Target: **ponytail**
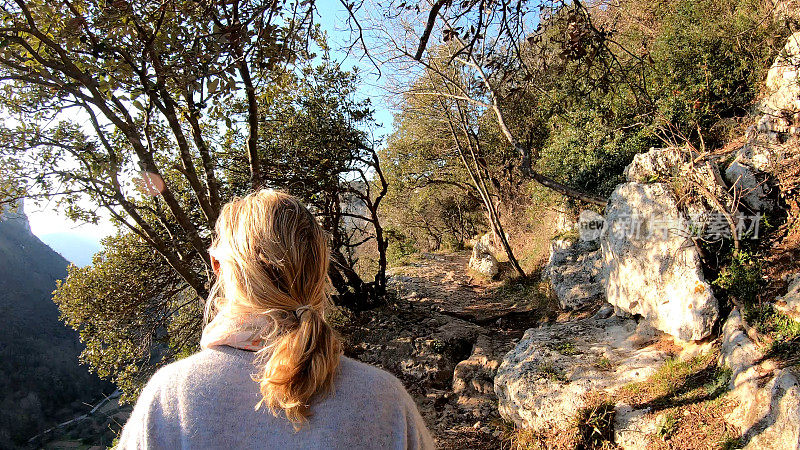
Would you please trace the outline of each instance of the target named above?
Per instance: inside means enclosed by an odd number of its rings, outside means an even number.
[[[277,416],[281,409],[297,429],[304,423],[309,415],[309,408],[312,397],[318,394],[328,394],[332,391],[334,376],[339,364],[339,357],[341,353],[341,343],[329,325],[317,311],[309,310],[299,315],[297,326],[276,339],[272,345],[262,351],[266,361],[259,374],[253,377],[260,386],[262,399],[256,406],[256,410],[265,405]]]

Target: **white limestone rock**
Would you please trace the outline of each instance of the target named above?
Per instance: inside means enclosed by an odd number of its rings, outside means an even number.
[[[632,161],[624,170],[624,175],[626,180],[640,182],[644,183],[656,181],[659,179],[668,178],[678,174],[682,165],[686,163],[687,157],[684,149],[672,148],[651,148],[648,152],[637,154]]]
[[[729,367],[732,371],[731,375],[730,388],[734,388],[745,380],[739,377],[755,364],[758,360],[762,358],[763,354],[758,347],[749,337],[745,332],[743,319],[738,308],[734,308],[723,325],[720,361],[721,365]]]
[[[539,430],[547,428],[562,429],[586,404],[585,393],[611,393],[627,383],[645,381],[670,356],[652,343],[664,336],[638,336],[642,330],[634,320],[612,317],[608,319],[586,319],[529,329],[516,347],[505,356],[494,380],[494,390],[497,395],[499,412],[503,417],[519,426]]]
[[[764,114],[757,125],[760,133],[787,133],[796,134],[800,109],[800,31],[789,37],[785,46],[774,62],[768,72],[766,82],[767,95],[762,102],[761,109]]]
[[[751,168],[756,172],[767,173],[774,173],[780,166],[781,161],[785,159],[791,150],[792,146],[787,144],[774,144],[766,143],[757,137],[738,149],[735,154],[735,161]]]
[[[726,187],[716,162],[709,160],[695,161],[698,155],[683,148],[670,147],[666,148],[652,148],[647,152],[635,155],[634,159],[626,168],[624,172],[626,180],[645,184],[656,182],[668,183],[679,186],[683,193],[693,192],[695,195],[684,195],[685,202],[682,206],[692,219],[702,228],[705,222],[704,218],[718,209],[717,205],[707,199],[703,189],[715,196],[729,210],[733,204],[733,200]]]
[[[744,449],[759,449],[776,450],[781,449],[796,450],[800,449],[800,385],[796,368],[779,368],[772,360],[763,360],[763,354],[756,344],[749,338],[744,328],[740,312],[735,307],[723,327],[723,340],[721,350],[721,362],[731,368],[732,372],[730,397],[737,401],[737,405],[725,420],[742,431],[742,443]]]
[[[749,166],[738,161],[733,161],[725,171],[725,176],[727,180],[735,189],[738,193],[742,202],[751,209],[756,212],[773,210],[775,205],[768,197],[768,187],[765,177],[757,175],[755,171]]]
[[[582,241],[554,240],[550,246],[550,257],[544,271],[544,275],[549,278],[551,286],[558,299],[562,309],[571,310],[578,310],[595,303],[604,296],[604,287],[602,281],[602,255],[598,248],[596,243]]]
[[[469,261],[469,267],[479,273],[489,278],[493,278],[498,273],[499,269],[498,261],[485,244],[481,240],[474,243],[472,255]]]
[[[618,309],[631,314],[643,316],[656,328],[685,341],[702,339],[710,334],[719,314],[718,303],[703,275],[698,252],[690,238],[687,222],[679,212],[673,194],[665,183],[644,184],[629,182],[617,186],[610,197],[606,210],[606,231],[601,238],[604,278],[607,301]]]

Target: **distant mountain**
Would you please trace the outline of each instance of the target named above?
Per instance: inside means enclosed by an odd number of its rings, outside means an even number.
[[[66,277],[68,261],[31,233],[30,224],[19,205],[0,212],[0,317],[3,323],[0,327],[0,449],[23,445],[30,437],[55,422],[71,416],[83,408],[82,403],[91,401],[107,385],[89,373],[85,367],[79,365],[78,356],[82,349],[76,332],[59,321],[59,312],[51,297],[57,280]]]
[[[67,232],[61,232],[59,233],[51,233],[39,236],[42,241],[70,262],[80,267],[83,267],[91,264],[93,255],[101,249],[99,242],[79,234]]]

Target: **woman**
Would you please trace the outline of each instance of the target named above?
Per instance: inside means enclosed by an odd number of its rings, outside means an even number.
[[[433,442],[412,400],[398,380],[386,372],[342,356],[340,342],[324,318],[327,301],[329,251],[325,235],[313,216],[296,198],[274,190],[262,190],[224,205],[216,225],[216,238],[209,253],[216,278],[206,309],[207,324],[203,331],[200,352],[161,368],[145,386],[121,435],[118,448],[209,449],[268,448],[280,449],[339,448],[433,448]]]

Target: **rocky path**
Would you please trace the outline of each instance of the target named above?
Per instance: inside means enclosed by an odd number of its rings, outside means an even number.
[[[390,304],[352,319],[342,331],[346,341],[348,355],[384,368],[398,376],[415,398],[440,448],[502,448],[501,430],[503,423],[499,418],[493,386],[494,373],[503,357],[527,329],[540,323],[552,305],[541,282],[533,281],[490,281],[467,272],[468,253],[423,254],[413,263],[392,269],[389,273]]]
[[[531,307],[523,299],[513,296],[496,295],[503,282],[470,275],[467,268],[470,255],[466,252],[444,254],[422,253],[419,262],[395,268],[389,271],[390,279],[389,284],[396,294],[415,305],[426,306],[440,313],[483,325],[493,323],[500,319],[531,312]]]

